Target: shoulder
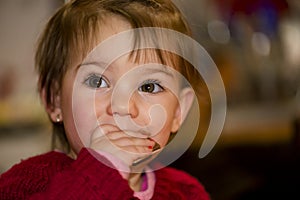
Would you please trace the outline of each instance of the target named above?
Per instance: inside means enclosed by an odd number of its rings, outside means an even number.
[[[197,199],[206,200],[210,199],[209,196],[204,187],[198,180],[198,179],[185,172],[184,171],[169,167],[165,167],[155,172],[157,181],[157,186],[160,185],[164,188],[170,188],[169,192],[170,191],[174,192],[178,196],[184,196],[188,199]]]
[[[20,198],[24,198],[28,193],[34,193],[43,190],[46,186],[51,176],[56,173],[63,170],[67,166],[68,166],[72,163],[72,159],[62,153],[52,151],[52,152],[47,153],[35,156],[22,161],[12,167],[7,171],[0,176],[0,199],[5,199],[15,194],[14,199]]]
[[[1,176],[6,176],[8,174],[15,173],[13,172],[23,171],[22,175],[24,173],[24,169],[27,173],[28,172],[32,170],[35,170],[35,172],[41,171],[46,169],[48,170],[59,171],[67,165],[69,165],[72,163],[72,159],[67,156],[66,154],[54,151],[50,152],[31,157],[21,161],[20,163],[16,164]]]

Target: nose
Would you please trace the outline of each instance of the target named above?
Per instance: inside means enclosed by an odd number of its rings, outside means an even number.
[[[138,99],[135,93],[131,94],[133,95],[123,94],[119,93],[112,96],[110,105],[108,105],[107,109],[107,113],[112,116],[114,115],[125,116],[130,116],[131,118],[135,118],[137,117],[139,113],[138,110]]]

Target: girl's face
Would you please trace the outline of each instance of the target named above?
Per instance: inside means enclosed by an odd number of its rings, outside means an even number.
[[[59,108],[61,111],[65,129],[68,139],[73,150],[78,153],[82,147],[88,147],[91,141],[91,137],[94,131],[101,125],[111,125],[117,127],[125,133],[135,137],[147,137],[151,138],[163,147],[167,144],[170,134],[177,131],[193,100],[193,92],[180,90],[180,77],[177,72],[170,67],[164,66],[152,59],[146,59],[148,62],[139,63],[133,62],[128,55],[120,56],[111,63],[104,63],[97,54],[97,51],[92,51],[82,63],[69,69],[64,78],[61,92],[59,97],[60,101]],[[128,24],[117,18],[112,18],[111,24],[115,26],[103,26],[102,29],[101,41],[113,35],[130,28]]]

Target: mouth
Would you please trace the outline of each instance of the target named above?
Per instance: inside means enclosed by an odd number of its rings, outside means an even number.
[[[132,164],[132,166],[136,166],[150,159],[151,159],[152,156],[161,150],[161,147],[156,141],[155,144],[153,147],[152,153],[149,155],[148,156],[136,159]]]

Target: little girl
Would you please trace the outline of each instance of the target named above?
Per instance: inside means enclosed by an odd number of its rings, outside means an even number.
[[[53,126],[54,135],[60,140],[60,151],[55,140],[55,151],[27,159],[14,166],[0,177],[0,199],[150,199],[210,199],[208,195],[201,184],[194,178],[184,172],[167,167],[149,167],[149,163],[166,147],[172,135],[176,134],[188,112],[194,99],[194,91],[188,84],[184,84],[185,77],[191,84],[195,71],[189,63],[174,53],[162,49],[140,48],[144,40],[152,43],[147,34],[147,27],[170,29],[189,36],[191,35],[187,24],[178,10],[170,0],[75,0],[67,3],[51,18],[40,40],[36,55],[36,62],[39,75],[39,88],[42,100]],[[168,36],[162,37],[153,42],[168,43]],[[134,41],[125,38],[123,33],[133,33]],[[146,32],[130,32],[139,29],[146,30]]]

